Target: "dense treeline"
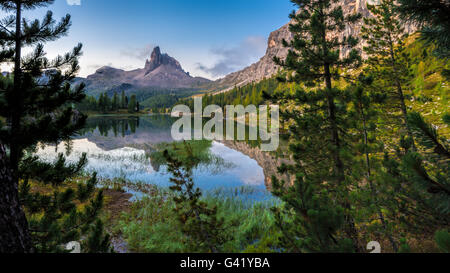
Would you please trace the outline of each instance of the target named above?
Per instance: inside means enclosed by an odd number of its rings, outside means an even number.
[[[295,21],[289,28],[295,38],[291,42],[283,41],[290,51],[286,59],[273,59],[284,70],[276,79],[266,79],[260,83],[236,88],[229,92],[204,97],[203,103],[223,106],[229,104],[266,104],[266,99],[281,106],[281,116],[289,138],[289,152],[295,164],[284,164],[278,168],[281,174],[290,174],[294,181],[280,181],[273,176],[273,193],[283,201],[282,205],[273,208],[275,232],[270,238],[264,237],[253,245],[258,251],[317,252],[365,252],[368,241],[379,241],[386,252],[437,251],[425,247],[426,241],[433,241],[442,252],[450,252],[450,182],[449,178],[450,156],[448,98],[448,36],[448,5],[440,1],[403,1],[383,0],[376,6],[367,6],[375,17],[362,19],[359,14],[345,16],[335,0],[292,0],[300,9],[289,17]],[[341,40],[335,39],[331,32],[343,32],[345,26],[363,23],[361,38],[348,36]],[[419,34],[408,37],[400,17],[415,23],[421,28]],[[354,47],[364,41],[367,60],[362,60],[360,51]],[[436,17],[432,16],[427,7],[433,7]],[[340,49],[346,47],[348,54],[340,54]],[[175,177],[180,178],[180,173],[172,170]]]
[[[448,90],[445,86],[445,81],[444,77],[449,68],[448,63],[443,59],[438,58],[433,54],[435,47],[424,42],[417,38],[417,34],[404,39],[404,53],[408,55],[411,62],[409,68],[409,77],[407,81],[408,89],[405,95],[411,107],[421,111],[432,112],[434,106],[434,112],[440,112],[444,111],[449,99]],[[222,107],[229,105],[237,105],[241,104],[245,106],[250,104],[259,105],[267,103],[263,96],[266,92],[269,96],[282,90],[289,90],[290,93],[304,86],[300,83],[292,82],[279,82],[275,76],[257,83],[253,83],[239,87],[234,87],[232,90],[218,94],[207,94],[203,96],[203,106],[213,104]],[[193,107],[193,101],[190,99],[182,99],[178,102]],[[442,123],[442,120],[435,118],[435,113],[430,116],[435,123]],[[349,84],[344,82],[337,83],[343,86]],[[356,71],[362,71],[362,68]]]
[[[166,113],[175,105],[180,101],[185,99],[191,96],[199,93],[199,90],[187,89],[180,89],[176,90],[166,90],[152,93],[144,99],[141,103],[142,107],[146,107],[153,113]]]
[[[77,109],[84,111],[90,111],[106,113],[120,112],[126,110],[131,113],[140,111],[144,108],[153,113],[166,113],[171,108],[182,100],[186,99],[186,98],[199,93],[198,90],[189,89],[167,90],[155,90],[152,89],[148,90],[140,90],[127,94],[123,90],[120,94],[116,92],[108,92],[100,93],[99,97],[92,96],[88,96],[80,103],[76,105]]]
[[[275,92],[280,85],[278,81],[274,77],[269,79],[265,79],[257,83],[254,83],[240,87],[236,87],[229,91],[215,95],[210,94],[203,97],[203,103],[206,105],[214,104],[224,108],[227,105],[237,105],[241,104],[245,106],[252,105],[259,105],[264,103],[263,92],[270,93]]]
[[[106,93],[101,93],[98,99],[91,96],[86,97],[84,100],[76,105],[77,109],[84,111],[96,111],[104,113],[113,112],[117,112],[121,110],[128,110],[129,113],[135,113],[140,111],[140,104],[137,100],[136,95],[132,94],[130,98],[126,96],[124,91],[122,91],[120,98],[117,92],[115,92],[111,99]]]

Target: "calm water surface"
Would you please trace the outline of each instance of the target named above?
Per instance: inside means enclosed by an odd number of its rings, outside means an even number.
[[[150,158],[151,153],[155,152],[155,147],[160,143],[168,143],[173,142],[170,131],[174,120],[168,116],[144,116],[138,117],[116,116],[100,116],[89,118],[84,132],[73,140],[69,154],[66,145],[62,143],[56,147],[52,146],[41,147],[37,153],[43,160],[54,161],[58,153],[66,153],[68,161],[75,162],[83,153],[87,153],[88,161],[86,172],[97,172],[100,178],[108,179],[123,178],[135,182],[141,182],[165,187],[170,185],[170,174],[168,174],[166,166],[155,165]],[[212,142],[209,152],[216,159],[212,163],[200,164],[193,172],[196,185],[205,192],[215,192],[219,190],[223,192],[235,193],[237,189],[246,189],[247,195],[252,199],[269,199],[270,195],[265,186],[263,169],[252,159],[238,151],[228,148],[223,143]]]

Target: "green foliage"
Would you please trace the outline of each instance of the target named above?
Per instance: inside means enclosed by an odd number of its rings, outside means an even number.
[[[200,141],[190,141],[167,143],[160,143],[154,148],[157,150],[150,155],[151,159],[154,164],[163,165],[167,165],[167,159],[164,155],[166,152],[172,157],[186,164],[189,162],[192,166],[196,166],[200,164],[204,164],[211,163],[220,159],[214,156],[210,152],[212,142],[207,140],[202,140]]]
[[[97,219],[94,226],[91,227],[92,231],[85,243],[82,247],[87,253],[103,253],[112,251],[111,247],[110,246],[110,235],[108,234],[104,234],[104,226],[103,222]]]
[[[191,244],[182,229],[178,215],[175,211],[176,204],[174,200],[175,195],[172,191],[164,189],[157,189],[150,197],[146,197],[134,203],[131,212],[122,216],[118,228],[132,251],[150,253],[183,253],[202,252],[203,250]],[[268,207],[273,203],[267,202],[251,204],[247,201],[243,201],[244,192],[239,194],[239,198],[226,196],[220,192],[205,195],[201,200],[211,206],[217,206],[218,216],[223,218],[228,229],[224,231],[230,239],[223,246],[222,252],[232,253],[251,252],[275,252],[278,248],[277,238],[278,234],[273,223],[274,219]]]
[[[448,111],[448,62],[441,57],[448,57],[448,6],[439,1],[401,0],[382,0],[380,5],[368,7],[375,17],[365,18],[362,34],[368,59],[362,68],[359,53],[353,48],[358,42],[355,37],[334,38],[329,33],[342,32],[361,18],[356,14],[344,17],[338,0],[293,0],[300,10],[291,14],[293,41],[283,43],[290,49],[286,60],[274,59],[283,69],[277,77],[235,88],[231,91],[202,97],[204,105],[265,104],[267,98],[282,106],[282,117],[289,136],[292,164],[279,166],[280,174],[292,174],[295,181],[283,181],[273,178],[273,192],[282,203],[256,203],[252,205],[237,199],[213,194],[205,195],[196,188],[192,175],[194,168],[217,159],[209,153],[211,141],[200,141],[157,145],[151,157],[153,165],[166,165],[173,176],[170,190],[158,190],[134,204],[130,213],[123,215],[119,228],[132,250],[146,252],[361,252],[366,242],[373,240],[392,243],[392,251],[407,253],[416,251],[409,239],[435,234],[435,240],[442,252],[449,252],[449,230],[435,231],[449,226],[450,199],[448,126],[450,122]],[[98,218],[104,195],[96,189],[96,176],[74,187],[67,187],[67,182],[81,173],[86,161],[85,155],[76,163],[68,164],[62,154],[52,163],[41,162],[31,155],[38,144],[53,143],[68,139],[85,125],[85,117],[69,107],[74,104],[78,110],[113,112],[123,110],[134,113],[144,106],[161,113],[180,102],[193,106],[191,97],[197,90],[139,90],[117,93],[109,91],[94,97],[84,97],[82,85],[71,89],[70,84],[77,70],[81,46],[77,46],[73,52],[52,61],[45,59],[42,42],[51,41],[66,34],[71,19],[67,16],[58,24],[54,24],[49,13],[41,24],[21,23],[24,40],[22,46],[35,46],[35,52],[26,57],[11,76],[0,76],[0,114],[1,118],[0,143],[9,148],[12,170],[28,220],[34,247],[37,252],[62,252],[67,241],[82,240],[84,252],[110,252],[109,241]],[[139,118],[131,121],[116,120],[87,125],[85,130],[99,129],[102,135],[134,132],[139,125]],[[13,61],[18,54],[13,33],[0,29],[0,62]],[[398,12],[407,20],[419,23],[424,41],[406,37]],[[8,11],[14,10],[16,1],[5,1],[0,5]],[[27,8],[52,1],[20,1]],[[43,186],[52,188],[51,192],[35,190]],[[15,20],[3,21],[11,28]]]
[[[100,111],[96,105],[89,102],[93,100],[98,101],[101,95],[107,96],[111,99],[113,99],[115,93],[121,94],[120,95],[119,103],[120,102],[119,109],[127,109],[129,100],[133,94],[135,95],[137,100],[143,107],[157,110],[157,112],[164,112],[178,103],[179,101],[198,94],[202,94],[203,92],[197,88],[184,88],[170,89],[154,87],[138,88],[128,84],[124,84],[107,90],[102,89],[98,90],[90,90],[86,91],[87,97],[89,100],[77,104],[77,108],[84,111],[87,110],[96,111]]]
[[[186,89],[179,89],[177,90],[166,90],[156,91],[149,93],[147,93],[147,97],[140,100],[143,107],[145,107],[155,110],[152,112],[161,112],[165,113],[167,109],[171,108],[177,104],[181,101],[187,98],[200,93],[198,90]]]
[[[448,145],[448,139],[439,136],[436,127],[426,122],[420,114],[416,112],[411,112],[408,116],[408,122],[411,126],[415,136],[420,144],[427,149],[432,149],[437,154],[443,157],[450,158],[450,155]]]
[[[412,253],[411,248],[408,244],[406,239],[404,238],[403,237],[400,241],[400,247],[398,252],[401,253]]]
[[[119,108],[119,101],[117,93],[115,91],[112,102],[112,107],[111,107],[113,111],[117,111]]]
[[[224,224],[230,226],[234,236],[221,246],[223,251],[266,252],[278,251],[297,252],[350,252],[361,251],[362,242],[374,240],[391,243],[393,252],[412,252],[416,250],[409,241],[410,237],[433,234],[443,226],[448,226],[448,129],[444,124],[449,123],[447,109],[448,85],[444,76],[448,64],[432,55],[433,47],[411,37],[406,39],[404,28],[397,15],[398,6],[395,1],[385,0],[380,5],[368,7],[376,17],[365,19],[362,37],[368,42],[365,51],[369,57],[363,69],[359,69],[360,59],[355,50],[344,57],[339,53],[343,45],[351,47],[357,43],[352,37],[339,41],[319,35],[331,30],[339,31],[340,27],[358,21],[359,15],[353,15],[345,19],[331,1],[293,1],[302,9],[290,16],[295,22],[289,29],[295,34],[292,43],[284,43],[291,49],[286,60],[274,59],[285,70],[278,74],[279,83],[274,78],[236,88],[230,91],[203,97],[203,104],[234,105],[264,104],[268,98],[283,106],[282,117],[288,129],[293,165],[281,165],[280,172],[294,175],[295,181],[280,181],[273,177],[273,192],[283,203],[275,206],[268,225],[261,230],[255,225],[242,220],[237,230],[233,228],[234,211],[239,211],[237,219],[246,219],[239,208],[227,209],[219,199],[206,197],[201,199],[217,208],[215,215],[231,215],[224,218]],[[191,152],[176,145],[166,145],[170,156],[186,163],[199,164],[195,159],[200,155],[190,156]],[[436,126],[431,125],[410,108],[422,111],[444,132],[444,138]],[[440,247],[446,244],[448,233],[437,233],[436,240]],[[175,251],[189,250],[197,251],[199,246],[187,246],[183,242]],[[179,229],[176,236],[169,237],[171,242],[176,242],[185,233]],[[182,101],[192,106],[192,100]],[[239,230],[247,230],[244,237]],[[443,122],[436,118],[443,116]],[[192,196],[199,194],[192,190]]]
[[[66,243],[81,240],[84,234],[90,235],[88,241],[83,241],[83,252],[110,252],[108,235],[104,235],[103,225],[98,218],[103,205],[103,193],[95,188],[98,182],[95,174],[89,181],[77,183],[76,189],[65,185],[69,180],[79,176],[87,162],[85,154],[77,164],[66,164],[62,153],[56,162],[52,163],[39,162],[35,157],[26,157],[20,167],[24,180],[20,185],[19,194],[26,210],[34,246],[36,251],[40,253],[57,252],[63,252]],[[31,190],[35,187],[39,189],[40,185],[49,186],[50,193]]]
[[[396,11],[397,6],[395,0],[382,0],[380,4],[372,6],[368,4],[368,8],[375,17],[370,17],[364,18],[364,24],[361,29],[362,37],[368,45],[364,47],[364,51],[368,54],[367,64],[371,74],[378,80],[377,83],[384,93],[388,95],[390,104],[388,108],[393,109],[397,108],[401,111],[400,116],[402,120],[403,131],[407,133],[410,138],[414,139],[406,121],[408,112],[406,103],[405,90],[412,78],[411,64],[412,62],[410,56],[405,50],[404,44],[406,36],[403,23],[398,18]]]
[[[230,240],[227,233],[224,219],[217,216],[217,206],[210,206],[201,200],[202,193],[195,186],[192,176],[192,168],[198,163],[198,159],[195,158],[190,147],[186,145],[186,152],[190,161],[184,163],[171,157],[168,151],[163,152],[168,164],[168,170],[173,176],[170,180],[174,185],[169,188],[175,193],[174,199],[175,205],[174,211],[177,215],[183,233],[187,239],[186,243],[190,246],[191,249],[196,249],[200,252],[209,252],[216,253],[222,250],[225,243]]]
[[[336,239],[336,232],[344,225],[344,209],[340,206],[333,206],[331,201],[332,197],[313,183],[309,182],[308,178],[298,175],[294,185],[283,191],[285,185],[281,184],[281,186],[274,176],[274,194],[284,201],[285,205],[281,208],[277,208],[273,209],[276,219],[277,226],[281,229],[283,235],[280,240],[285,251],[300,253],[323,252],[353,252],[352,247],[346,248],[348,240],[344,239]]]
[[[140,106],[135,95],[132,95],[130,101],[123,91],[120,101],[118,95],[115,91],[111,99],[107,93],[101,93],[98,99],[94,97],[89,96],[80,102],[76,104],[76,108],[82,111],[96,111],[104,113],[118,112],[118,111],[126,109],[131,113],[140,112]]]
[[[357,50],[353,48],[359,41],[350,35],[341,40],[331,38],[328,34],[333,31],[342,32],[346,26],[354,24],[361,18],[360,14],[354,14],[344,17],[341,5],[334,5],[338,1],[324,0],[314,1],[291,1],[299,7],[298,12],[293,12],[290,16],[294,23],[289,28],[295,38],[289,43],[284,40],[284,45],[290,48],[285,61],[275,57],[274,61],[286,70],[286,76],[278,79],[283,82],[293,82],[306,86],[295,90],[286,89],[271,96],[278,104],[286,106],[281,115],[284,121],[289,124],[290,148],[294,165],[280,167],[280,173],[291,173],[295,178],[294,185],[274,180],[274,194],[284,201],[285,205],[282,209],[275,209],[277,224],[283,234],[280,240],[286,251],[301,252],[317,252],[360,251],[361,248],[350,205],[348,201],[350,191],[346,177],[350,175],[353,158],[348,148],[348,140],[343,133],[350,127],[347,109],[349,101],[345,91],[338,88],[336,82],[346,78],[344,69],[357,69],[361,63],[361,58]],[[348,47],[349,53],[343,58],[340,53],[341,47]]]
[[[449,165],[450,159],[449,139],[439,137],[436,128],[425,121],[419,113],[414,112],[409,114],[408,118],[408,122],[413,130],[415,136],[423,149],[422,154],[411,152],[407,153],[403,158],[403,162],[406,168],[410,173],[410,179],[418,185],[424,187],[428,193],[432,194],[433,206],[441,211],[444,215],[450,213],[450,184],[449,175],[450,169]]]
[[[433,43],[437,45],[436,49],[433,53],[442,58],[450,58],[450,23],[448,14],[450,13],[450,6],[445,1],[437,0],[399,0],[399,6],[397,9],[402,18],[406,21],[418,25],[421,29],[422,39],[428,43]]]
[[[128,112],[131,113],[135,113],[137,110],[137,104],[136,95],[132,95],[129,101],[128,106]]]
[[[168,192],[159,190],[150,197],[146,197],[134,203],[131,212],[123,215],[119,224],[119,228],[131,250],[138,252],[155,253],[179,253],[184,252],[188,249],[183,243],[183,234],[179,226],[178,219],[173,209],[174,207],[173,196]]]
[[[445,253],[450,253],[450,233],[447,231],[449,230],[439,230],[441,231],[437,231],[435,235],[435,239],[440,249]]]
[[[2,1],[0,5],[3,10],[10,15],[0,22],[1,63],[14,61],[14,73],[10,76],[0,78],[0,116],[8,121],[7,126],[0,127],[0,144],[9,148],[9,162],[13,180],[4,183],[12,183],[14,190],[20,189],[19,194],[20,201],[27,215],[28,225],[23,232],[31,235],[32,249],[20,250],[24,252],[36,251],[41,252],[62,252],[65,244],[89,235],[90,230],[94,229],[95,236],[101,236],[103,229],[99,223],[93,228],[103,203],[102,191],[95,195],[97,181],[95,176],[85,184],[79,184],[77,189],[64,187],[66,182],[80,173],[87,162],[85,154],[77,164],[68,164],[62,154],[54,163],[41,162],[38,158],[31,156],[37,145],[58,143],[64,140],[68,140],[84,126],[87,117],[70,107],[85,98],[83,85],[71,87],[71,83],[79,69],[78,60],[82,53],[82,44],[77,45],[71,52],[50,61],[46,56],[43,43],[56,40],[66,35],[71,24],[70,15],[66,15],[59,23],[55,21],[50,10],[41,21],[37,20],[31,22],[26,18],[21,17],[22,11],[50,5],[54,1],[30,0],[20,0],[18,1]],[[108,251],[108,239],[101,240],[101,245],[97,245],[91,240],[85,251]],[[51,194],[31,191],[30,183],[51,187]],[[23,47],[34,48],[33,52],[25,57],[21,56]],[[86,204],[81,208],[77,207],[77,202]],[[11,196],[17,196],[17,192],[7,193]],[[18,219],[15,224],[19,224]]]
[[[240,87],[234,87],[231,91],[224,92],[217,94],[206,94],[202,99],[203,107],[210,105],[217,105],[222,108],[228,105],[242,105],[246,106],[250,105],[261,105],[265,103],[265,100],[263,96],[264,93],[271,94],[277,90],[281,88],[281,84],[274,78],[270,78],[268,79],[264,79],[257,83],[253,83]],[[193,99],[185,99],[179,102],[181,103],[185,103],[193,109]]]

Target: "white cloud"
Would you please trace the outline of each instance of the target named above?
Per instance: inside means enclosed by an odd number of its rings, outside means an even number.
[[[155,46],[154,44],[148,44],[143,47],[139,48],[130,48],[122,49],[120,53],[120,55],[124,57],[133,58],[139,60],[143,62],[145,60],[150,58],[151,53]]]
[[[229,73],[237,71],[255,62],[264,55],[267,45],[267,39],[259,36],[249,36],[237,46],[232,48],[225,48],[223,47],[211,49],[212,53],[218,57],[218,61],[212,66],[207,66],[201,63],[197,63],[197,69],[207,73],[215,78],[226,75]]]
[[[81,4],[81,0],[66,0],[67,4],[73,6],[75,5],[80,6]]]

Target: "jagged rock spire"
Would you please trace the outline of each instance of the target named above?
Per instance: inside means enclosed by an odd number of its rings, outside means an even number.
[[[181,66],[178,61],[166,54],[162,54],[159,46],[156,46],[153,50],[151,54],[150,60],[146,61],[145,69],[147,73],[149,73],[162,65],[166,65],[171,66],[177,69],[181,69]]]

